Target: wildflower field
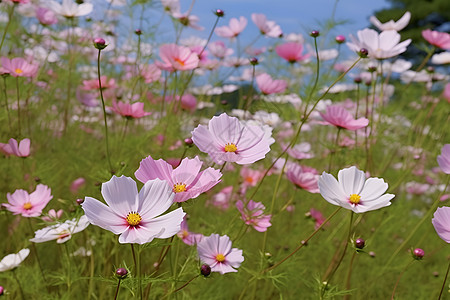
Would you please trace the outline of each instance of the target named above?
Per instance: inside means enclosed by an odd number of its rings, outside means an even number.
[[[192,7],[202,7],[201,1],[155,0],[42,1],[36,0],[3,0],[0,4],[0,238],[0,299],[429,299],[450,299],[449,261],[450,225],[450,89],[448,70],[450,59],[450,34],[428,25],[415,39],[402,34],[416,16],[405,7],[393,20],[371,17],[366,27],[354,32],[339,32],[340,24],[332,19],[309,31],[287,32],[268,14],[231,15],[219,8],[209,12],[215,21],[207,23],[192,13]],[[252,39],[241,38],[246,30],[256,30]]]

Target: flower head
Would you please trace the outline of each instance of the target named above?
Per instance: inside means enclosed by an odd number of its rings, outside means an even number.
[[[282,35],[282,31],[279,25],[278,25],[273,21],[271,21],[267,20],[266,16],[263,14],[252,13],[251,18],[253,19],[252,20],[259,29],[261,34],[266,36],[276,38],[281,36]]]
[[[181,228],[179,232],[177,234],[179,238],[181,238],[184,243],[188,245],[193,245],[198,243],[202,240],[203,236],[204,235],[190,232],[187,223],[186,216],[185,216],[182,223],[181,224]]]
[[[199,61],[198,55],[190,50],[188,47],[181,46],[174,44],[163,44],[159,49],[160,58],[161,58],[163,62],[157,61],[155,63],[159,68],[170,71],[174,71],[178,70],[182,71],[187,70],[191,70],[197,68]]]
[[[320,112],[320,114],[325,121],[339,128],[343,128],[349,130],[355,130],[360,129],[365,127],[369,125],[369,120],[363,117],[358,119],[354,119],[352,115],[344,108],[338,105],[331,105],[326,107],[326,112],[324,113]]]
[[[139,193],[138,192],[136,182],[131,178],[123,176],[119,177],[113,176],[110,181],[103,183],[101,192],[108,206],[95,199],[90,197],[86,197],[82,207],[90,223],[120,235],[119,239],[119,243],[135,243],[142,244],[151,242],[155,238],[165,239],[175,235],[180,229],[180,225],[185,214],[181,207],[175,210],[161,216],[162,213],[169,209],[173,203],[173,199],[175,195],[167,182],[156,179],[147,181]]]
[[[361,213],[377,209],[388,206],[391,204],[390,200],[396,196],[392,194],[384,194],[388,188],[388,184],[383,181],[385,180],[378,178],[369,178],[366,180],[364,172],[357,169],[357,168],[353,166],[351,167],[340,170],[338,174],[338,180],[330,174],[324,172],[319,178],[318,184],[320,192],[324,199],[330,203],[353,211],[356,213]]]
[[[203,163],[196,156],[194,159],[184,158],[178,167],[174,169],[170,164],[161,159],[155,160],[150,156],[149,156],[140,162],[139,168],[135,173],[136,178],[143,183],[157,178],[168,182],[173,188],[175,195],[174,202],[183,202],[197,197],[202,193],[207,191],[219,183],[222,175],[220,171],[212,168],[208,168],[200,172]]]
[[[9,59],[5,57],[1,57],[0,59],[2,68],[13,77],[34,77],[37,73],[38,69],[38,65],[31,63],[27,62],[25,59],[21,58],[17,58]]]
[[[293,63],[305,60],[311,56],[308,54],[302,55],[303,49],[303,44],[296,42],[289,42],[276,46],[275,50],[278,55],[279,56],[284,59],[290,63]]]
[[[293,183],[300,188],[305,190],[311,193],[319,193],[318,183],[319,175],[316,174],[303,169],[300,165],[293,163],[288,166],[286,173],[287,178]]]
[[[52,8],[54,12],[67,18],[71,18],[84,16],[89,14],[92,12],[93,8],[93,4],[91,3],[86,3],[78,4],[72,0],[62,0],[61,4],[55,1],[50,1],[49,6],[50,7]]]
[[[245,224],[253,227],[256,231],[263,232],[267,231],[267,228],[271,226],[270,220],[272,215],[264,215],[264,211],[265,207],[261,202],[257,202],[250,200],[244,208],[244,202],[240,200],[235,204],[241,214],[242,220],[244,220]]]
[[[286,90],[287,86],[287,82],[284,80],[274,80],[269,74],[265,73],[261,74],[256,77],[256,82],[258,87],[261,91],[263,94],[267,95],[277,93],[282,93]]]
[[[450,144],[445,144],[442,149],[441,153],[442,154],[437,157],[437,161],[440,167],[444,173],[449,174],[450,174]]]
[[[192,131],[192,139],[195,145],[203,152],[208,153],[215,162],[219,164],[226,162],[235,162],[238,164],[249,164],[264,158],[266,154],[270,151],[270,145],[275,141],[262,127],[255,125],[243,125],[237,118],[228,116],[225,112],[219,116],[213,117],[209,122],[208,126],[200,125]]]
[[[152,114],[151,112],[145,112],[144,109],[144,103],[142,102],[137,102],[132,104],[123,102],[121,101],[113,101],[113,103],[112,110],[122,116],[126,118],[133,119],[141,118]]]
[[[439,237],[447,243],[450,243],[450,207],[439,207],[434,214],[434,216],[432,220],[432,223]]]
[[[0,143],[0,152],[3,152],[6,156],[13,155],[19,157],[26,157],[30,155],[30,139],[26,138],[22,140],[18,143],[18,141],[12,138],[6,143],[8,144]]]
[[[211,272],[218,272],[222,274],[233,272],[237,272],[236,267],[237,269],[244,260],[244,258],[242,254],[242,250],[236,248],[232,248],[232,243],[227,235],[221,236],[217,234],[213,234],[203,238],[202,241],[197,244],[197,248],[200,260],[207,264],[211,267]]]
[[[233,38],[238,36],[245,28],[247,24],[247,20],[245,17],[241,16],[239,20],[235,18],[231,18],[229,22],[229,26],[225,26],[217,27],[215,30],[215,32],[218,36],[226,38]]]
[[[51,194],[51,189],[43,184],[38,184],[35,191],[30,194],[26,191],[21,189],[17,189],[13,194],[7,193],[7,198],[9,203],[3,203],[2,205],[4,206],[15,215],[20,214],[24,217],[37,217],[41,215],[43,210],[48,203],[53,197]]]
[[[72,234],[77,233],[84,230],[90,223],[85,215],[82,215],[78,220],[75,218],[71,220],[68,220],[63,223],[60,223],[46,227],[47,228],[40,229],[35,232],[35,237],[29,240],[32,242],[39,243],[53,240],[57,240],[57,243],[63,243],[71,239]]]
[[[389,21],[385,23],[381,23],[375,16],[371,16],[370,18],[370,22],[381,31],[392,30],[399,31],[406,27],[408,24],[411,18],[411,14],[408,10],[398,21],[390,20]]]
[[[30,250],[26,248],[21,250],[16,254],[15,253],[5,256],[0,262],[0,272],[11,270],[19,266],[24,259],[29,255],[30,251]]]
[[[435,46],[446,50],[450,50],[450,34],[445,32],[433,31],[429,29],[422,31],[422,35],[424,39],[430,43],[430,44]]]

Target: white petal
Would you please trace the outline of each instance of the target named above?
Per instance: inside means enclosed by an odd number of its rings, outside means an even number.
[[[137,207],[136,205],[138,192],[136,182],[132,178],[124,176],[119,177],[113,176],[109,181],[102,184],[101,192],[106,202],[113,211],[117,214],[121,216],[125,216],[132,211],[136,211]]]
[[[137,210],[145,222],[161,214],[167,210],[173,203],[173,198],[176,196],[169,184],[165,181],[158,179],[154,179],[146,182],[143,187],[139,193],[139,206]]]
[[[338,176],[339,183],[342,187],[347,198],[352,194],[360,194],[361,191],[364,185],[365,180],[365,176],[364,172],[359,170],[355,166],[351,166],[353,167],[343,169],[339,171]]]

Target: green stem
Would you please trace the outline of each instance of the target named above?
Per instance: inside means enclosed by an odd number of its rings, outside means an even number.
[[[6,34],[11,22],[13,13],[16,5],[14,4],[11,9],[8,15],[8,21],[6,25],[5,29],[3,33],[0,45],[0,51],[1,51],[6,35]]]
[[[15,268],[12,272],[13,276],[17,283],[19,290],[22,300],[25,300],[26,299],[22,288],[19,280],[18,279],[16,272],[16,270]]]
[[[16,77],[16,88],[17,100],[17,104],[18,122],[18,136],[21,137],[21,121],[20,104],[20,97],[18,77]]]
[[[119,279],[118,282],[114,298],[114,300],[116,300],[119,293],[121,279]]]
[[[440,300],[442,296],[444,288],[445,288],[445,284],[449,273],[450,267],[450,260],[448,266],[446,273],[441,289],[439,295],[438,300]]]
[[[138,289],[139,299],[141,300],[143,299],[142,288],[141,272],[140,259],[140,251],[138,251],[137,255],[136,255],[134,247],[134,244],[130,244],[131,246],[133,259],[135,266],[135,270],[138,281]]]
[[[41,275],[45,285],[48,292],[50,292],[49,288],[47,284],[47,280],[45,276],[45,274],[43,270],[42,265],[40,261],[37,249],[35,245],[35,243],[31,243],[32,251],[35,255]],[[28,225],[32,236],[34,235],[34,231],[32,227],[31,220],[30,218],[27,218],[28,222]]]
[[[10,113],[9,108],[7,92],[6,82],[6,78],[5,76],[1,76],[3,77],[4,87],[5,104],[7,113],[8,121],[9,126],[10,134],[12,134],[12,129]]]
[[[332,166],[333,158],[339,147],[338,143],[339,141],[339,137],[341,129],[341,127],[338,127],[338,129],[335,141],[334,148],[330,154],[330,156],[328,168],[328,172],[332,172],[331,171]]]
[[[69,122],[69,111],[70,109],[71,95],[72,79],[71,79],[73,64],[73,57],[71,49],[72,49],[73,38],[72,34],[73,34],[74,27],[74,23],[73,18],[70,18],[70,24],[68,41],[68,57],[69,55],[68,62],[68,75],[67,98],[64,111],[64,126],[63,130],[65,133]]]
[[[411,265],[411,263],[415,261],[414,259],[412,260],[408,263],[400,274],[397,280],[395,285],[391,296],[391,300],[393,300],[395,295],[396,289],[398,286],[400,280],[402,276],[405,272],[407,268]]]

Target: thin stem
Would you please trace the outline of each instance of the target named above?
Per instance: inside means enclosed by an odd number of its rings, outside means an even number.
[[[140,258],[140,251],[138,251],[137,255],[136,255],[134,247],[134,244],[130,244],[131,246],[133,258],[135,266],[135,270],[138,281],[138,287],[139,299],[143,300],[142,287],[141,275]]]
[[[341,129],[341,127],[338,127],[338,129],[335,141],[334,148],[330,154],[330,156],[328,168],[328,172],[330,172],[332,167],[333,158],[339,147],[338,143],[339,141],[339,137]]]
[[[71,271],[72,273],[71,266],[71,261],[69,252],[67,244],[68,243],[64,243],[65,252],[67,260],[67,274],[68,272],[67,287],[68,288],[67,292],[70,299],[71,293],[71,283],[72,285],[71,278]]]
[[[411,265],[411,263],[415,261],[414,259],[412,260],[408,263],[400,274],[397,280],[395,285],[391,296],[391,300],[395,299],[394,298],[394,294],[395,296],[396,289],[402,276],[405,272],[407,268]]]
[[[101,49],[98,50],[97,67],[98,78],[99,84],[99,88],[102,104],[103,114],[104,118],[105,132],[105,136],[106,150],[107,158],[110,169],[111,174],[114,174],[114,170],[113,170],[110,158],[110,154],[108,138],[108,129],[106,113],[105,104],[103,96],[101,81],[100,60]]]
[[[180,287],[173,291],[172,293],[175,293],[186,287],[188,285],[194,280],[200,276],[200,274],[195,276],[185,283]]]
[[[317,37],[314,37],[314,42],[316,57],[316,76],[313,87],[306,101],[306,105],[308,104],[311,99],[313,94],[316,89],[319,80],[320,66],[320,60],[318,52]]]
[[[120,286],[121,280],[121,279],[119,279],[118,282],[114,298],[114,300],[116,300],[119,293]]]
[[[47,280],[43,271],[42,265],[40,261],[37,249],[35,245],[35,243],[31,243],[31,248],[32,246],[33,253],[35,253],[36,260],[38,264],[39,269],[43,280],[48,292],[50,292],[47,284]],[[28,222],[28,225],[31,232],[31,235],[34,235],[34,231],[32,227],[31,220],[30,218],[27,218]]]
[[[450,267],[450,259],[449,262],[445,277],[440,291],[438,299],[440,300],[442,296],[444,288],[445,288],[445,284],[449,273]]]
[[[4,87],[5,104],[7,113],[9,128],[11,135],[12,133],[12,129],[10,113],[9,108],[7,92],[6,82],[6,78],[5,76],[1,76],[3,77]]]
[[[0,45],[0,51],[1,51],[6,35],[8,29],[12,19],[12,17],[16,4],[14,4],[11,9],[8,15],[8,23],[6,25],[5,29],[3,33],[2,38]]]
[[[20,138],[21,134],[21,124],[20,101],[19,83],[18,79],[20,78],[16,77],[16,87],[17,101],[17,105],[18,123],[18,135]]]
[[[19,291],[21,295],[21,298],[24,300],[26,299],[24,295],[24,293],[19,280],[18,279],[16,272],[16,269],[12,270],[13,276],[16,281],[19,288]]]
[[[253,89],[254,84],[255,74],[255,65],[252,65],[252,78],[248,95],[247,94],[247,98],[245,102],[244,113],[244,117],[246,120],[248,110],[250,107],[252,102],[254,87]]]
[[[225,167],[227,162],[225,161],[222,166],[220,170],[221,174],[222,173]]]
[[[71,90],[72,82],[71,77],[73,65],[73,58],[71,48],[72,50],[73,36],[73,26],[74,28],[73,18],[70,18],[70,23],[69,34],[68,41],[69,39],[68,48],[68,75],[67,98],[64,111],[64,126],[63,131],[66,132],[69,120],[69,114],[71,98]]]
[[[353,269],[353,265],[357,252],[355,251],[352,256],[350,262],[347,276],[346,285],[346,290],[350,290],[351,284],[351,277]],[[348,294],[344,299],[348,298]]]

